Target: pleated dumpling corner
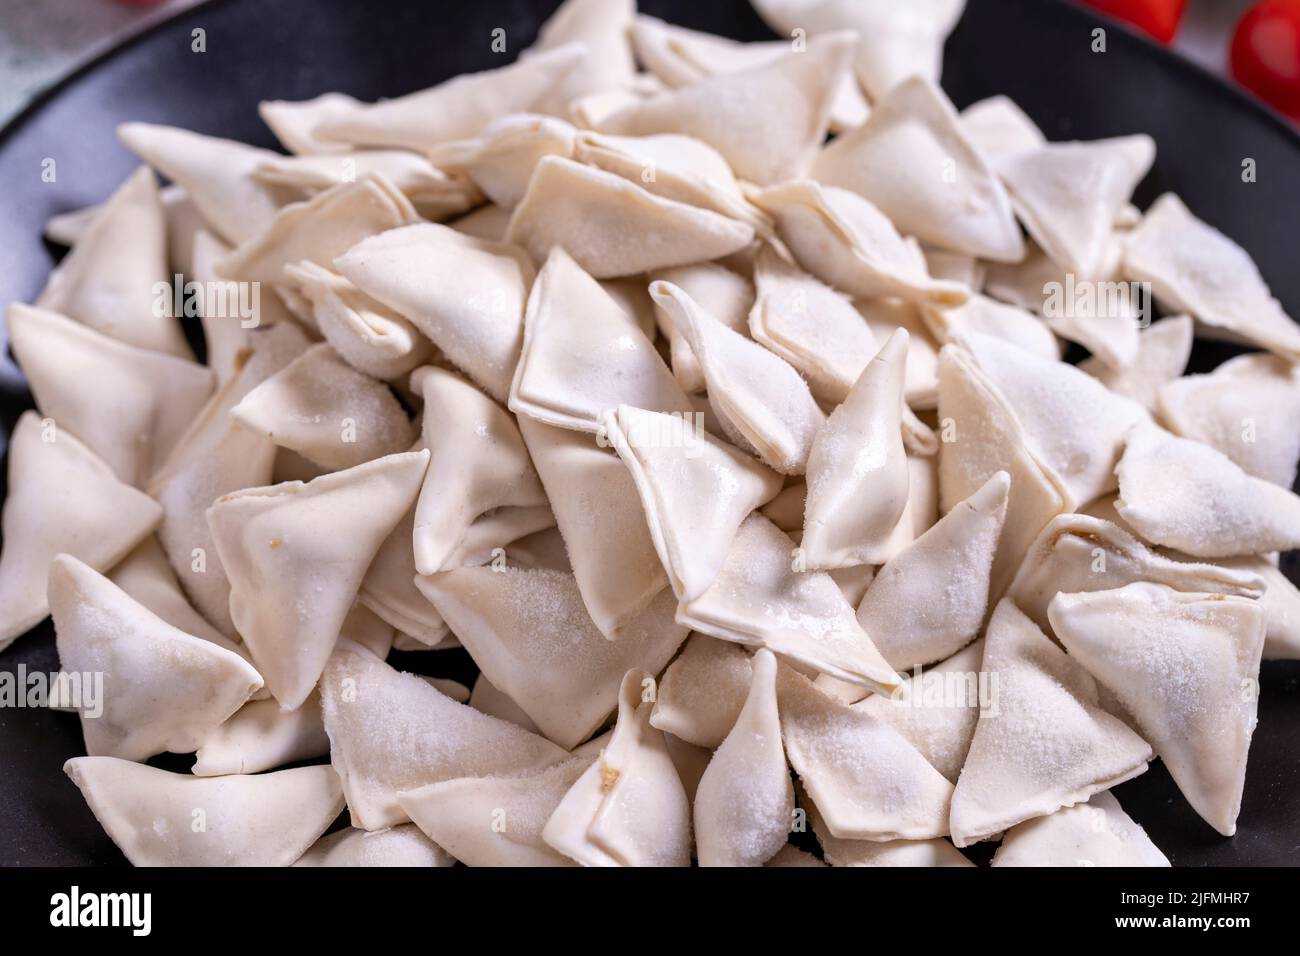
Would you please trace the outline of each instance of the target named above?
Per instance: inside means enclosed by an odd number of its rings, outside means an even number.
[[[674,132],[699,139],[716,148],[740,178],[765,186],[805,175],[829,128],[833,103],[849,66],[853,37],[843,34],[814,38],[803,51],[795,51],[770,63],[739,72],[706,77],[682,88],[668,91],[615,112],[598,123],[602,132],[631,136]]]
[[[794,794],[782,742],[782,727],[777,698],[777,660],[771,652],[761,648],[753,657],[751,686],[734,726],[715,751],[696,789],[693,812],[697,855],[701,866],[762,866],[786,844],[794,819]]]
[[[338,771],[354,825],[371,831],[407,822],[409,818],[399,803],[398,794],[444,780],[505,774],[550,765],[567,758],[567,752],[544,738],[453,700],[418,676],[397,671],[358,644],[340,640],[326,667],[320,683],[324,727],[329,737],[332,764]]]
[[[401,807],[430,839],[464,865],[476,867],[527,866],[559,867],[576,865],[574,861],[552,849],[542,838],[543,828],[565,795],[594,760],[594,755],[572,757],[541,769],[479,777],[465,777],[442,781],[397,794]]]
[[[1097,683],[1080,664],[1055,645],[1007,598],[998,603],[986,631],[983,667],[990,683],[990,699],[981,709],[972,742],[953,795],[951,819],[953,842],[960,847],[991,838],[1017,824],[1083,801],[1145,771],[1153,750],[1147,742],[1099,706]]]
[[[298,859],[332,823],[344,804],[338,776],[328,765],[302,767],[269,774],[204,777],[173,773],[114,757],[90,756],[70,759],[63,767],[108,835],[134,866],[288,866]]]
[[[66,257],[55,267],[35,304],[38,308],[64,314],[107,336],[133,346],[188,359],[193,356],[176,318],[171,315],[172,279],[167,257],[167,226],[154,172],[143,166],[137,169],[98,211]],[[155,308],[159,299],[169,307],[160,312]]]
[[[496,568],[488,566],[460,568],[417,579],[417,584],[460,640],[490,681],[521,707],[547,737],[569,750],[588,739],[615,709],[621,680],[630,668],[660,673],[685,639],[688,630],[674,622],[675,600],[666,587],[641,613],[626,623],[617,640],[608,640],[590,619],[573,574],[545,569]]]
[[[1221,452],[1199,442],[1174,436],[1152,424],[1132,430],[1117,468],[1120,496],[1115,505],[1122,519],[1147,540],[1198,557],[1224,557],[1300,548],[1300,498],[1288,489],[1250,475]]]
[[[94,708],[83,702],[80,713],[87,754],[141,761],[164,751],[187,754],[197,749],[208,735],[234,713],[263,685],[259,673],[239,655],[175,628],[142,606],[101,574],[66,553],[51,562],[48,591],[61,669],[67,674],[104,674],[103,697]]]
[[[890,693],[901,682],[898,674],[888,665],[862,628],[835,581],[825,572],[800,570],[800,557],[795,544],[768,519],[755,512],[742,523],[721,570],[711,586],[699,598],[678,607],[678,620],[707,635],[753,647],[766,647],[784,658],[850,683]]]
[[[416,826],[408,824],[374,832],[350,828],[338,831],[320,838],[294,863],[293,867],[401,867],[405,868],[450,867],[456,862],[444,849],[430,841]]]
[[[1054,632],[1074,657],[1112,692],[1152,745],[1194,810],[1226,837],[1234,834],[1243,792],[1248,752],[1257,717],[1259,664],[1265,636],[1265,613],[1257,601],[1232,596],[1178,592],[1163,585],[1139,582],[1114,590],[1056,596],[1048,611]]]
[[[118,480],[110,468],[78,440],[32,410],[21,415],[11,435],[8,451],[8,492],[0,521],[4,543],[0,558],[0,651],[48,615],[47,578],[50,563],[60,552],[74,556],[97,571],[107,571],[146,538],[162,522],[162,508],[153,499]]]
[[[870,118],[861,127],[832,141],[818,156],[810,175],[824,185],[854,191],[878,207],[903,232],[931,245],[993,261],[1018,262],[1025,257],[1024,242],[1006,190],[992,166],[963,131],[957,113],[942,91],[931,81],[915,75],[898,84],[883,100],[877,102]]]
[[[415,438],[415,429],[395,397],[385,384],[349,366],[329,344],[321,343],[308,349],[285,367],[252,389],[230,412],[232,417],[257,433],[265,435],[279,447],[291,449],[316,464],[331,470],[347,469],[409,448]]]
[[[231,585],[230,613],[273,695],[288,711],[299,707],[317,683],[374,554],[414,501],[429,461],[428,451],[396,454],[315,479],[241,491],[223,496],[208,511],[208,523]]]
[[[1049,867],[1074,866],[1097,867],[1167,867],[1171,864],[1142,828],[1127,815],[1113,795],[1108,792],[1098,792],[1087,802],[1018,824],[1007,833],[990,865],[997,867]]]
[[[524,311],[535,270],[523,251],[513,245],[464,235],[447,226],[423,223],[368,236],[334,261],[334,267],[361,290],[411,322],[452,362],[498,401],[505,402],[523,341]]]
[[[514,418],[490,398],[452,372],[431,365],[415,370],[411,378],[412,389],[424,399],[423,438],[433,456],[415,507],[412,541],[416,571],[423,575],[454,567],[459,563],[482,563],[463,559],[487,545],[488,550],[554,524],[544,491]],[[477,532],[482,525],[491,525],[495,532],[486,536]]]
[[[1156,403],[1162,420],[1178,435],[1201,442],[1219,450],[1249,474],[1289,489],[1295,482],[1300,449],[1300,436],[1292,426],[1300,416],[1300,365],[1269,353],[1255,353],[1233,357],[1208,374],[1173,378],[1160,386]]]
[[[1259,346],[1294,362],[1300,355],[1300,330],[1272,295],[1253,260],[1243,248],[1205,222],[1195,217],[1177,196],[1169,192],[1156,201],[1126,240],[1123,267],[1127,278],[1150,283],[1155,297],[1172,311],[1190,313],[1206,331]]]
[[[745,248],[754,240],[754,229],[750,225],[712,211],[656,195],[619,175],[553,155],[539,161],[524,198],[513,212],[506,239],[525,248],[536,262],[544,262],[552,248],[561,245],[586,272],[598,279],[632,275],[656,269],[721,258]]]
[[[585,433],[552,427],[521,417],[519,427],[549,499],[572,566],[576,583],[593,622],[608,639],[618,639],[624,627],[637,617],[669,583],[658,555],[632,473],[614,452],[600,446],[598,439]]]
[[[783,667],[779,684],[781,726],[789,759],[832,836],[842,839],[882,841],[931,839],[948,834],[953,787],[896,728],[865,710],[845,705],[824,693],[791,667]]]
[[[1006,518],[1011,480],[1006,472],[997,472],[972,496],[961,502],[880,569],[858,606],[857,619],[891,665],[902,671],[948,658],[975,638],[983,625],[988,610],[990,574]]]
[[[585,866],[690,866],[691,857],[691,806],[677,770],[668,751],[664,734],[649,724],[656,689],[653,676],[633,669],[624,676],[618,698],[618,716],[613,733],[594,761],[567,792],[542,830],[544,842],[555,850]]]
[[[738,439],[744,448],[753,449],[766,464],[784,474],[800,474],[805,470],[815,435],[826,419],[800,374],[776,355],[731,329],[698,306],[683,290],[669,283],[654,282],[649,289],[653,298],[669,315],[675,328],[685,337],[701,367],[708,386],[710,405],[722,420],[727,435]]]
[[[1035,150],[1047,144],[1047,138],[1029,116],[1007,95],[995,95],[973,103],[960,112],[960,118],[962,129],[979,150],[995,165],[1020,153]]]
[[[964,285],[930,278],[924,256],[916,245],[903,237],[878,207],[856,192],[808,180],[799,180],[776,185],[752,194],[753,202],[774,218],[778,237],[787,246],[799,265],[832,287],[853,296],[867,298],[890,296],[945,305],[959,305],[969,298],[970,292]]]
[[[621,405],[605,417],[605,436],[628,469],[640,501],[654,547],[670,584],[680,600],[690,601],[700,596],[713,582],[725,562],[739,527],[750,513],[776,496],[782,487],[779,475],[728,445],[694,428],[684,418]]]
[[[43,415],[80,438],[125,482],[141,487],[163,462],[214,390],[214,376],[210,370],[189,360],[123,342],[53,312],[13,302],[7,312],[11,346]]]
[[[902,432],[902,421],[908,333],[901,329],[894,332],[864,369],[844,401],[831,414],[813,440],[807,463],[807,492],[803,536],[800,545],[807,567],[823,570],[884,562],[886,545],[907,504],[910,478]]]
[[[429,151],[429,157],[438,168],[453,175],[468,178],[493,203],[507,210],[513,209],[523,198],[534,170],[543,157],[553,154],[572,159],[576,132],[572,125],[555,117],[532,114],[512,114],[493,122],[473,139],[447,142]]]
[[[580,44],[570,43],[536,54],[500,68],[458,76],[430,88],[371,104],[352,105],[323,116],[310,132],[312,137],[326,143],[342,143],[367,148],[386,147],[423,153],[445,142],[473,137],[494,120],[510,114],[535,111],[583,61],[587,53]]]
[[[285,712],[274,698],[250,701],[206,737],[197,751],[192,771],[196,776],[220,776],[228,774],[253,774],[292,763],[329,756],[330,744],[323,727],[319,694],[314,690],[297,710]]]
[[[634,319],[560,247],[552,249],[534,284],[527,306],[523,348],[511,387],[510,410],[554,426],[597,433],[602,413],[624,403],[653,411],[687,413],[693,407],[650,340],[637,325]]]

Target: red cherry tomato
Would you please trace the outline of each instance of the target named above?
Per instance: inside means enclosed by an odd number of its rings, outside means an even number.
[[[1087,5],[1133,25],[1166,44],[1170,43],[1175,35],[1187,4],[1187,0],[1083,0]]]
[[[1300,0],[1263,0],[1248,11],[1236,28],[1231,48],[1231,66],[1233,75],[1238,81],[1284,114],[1300,119]]]

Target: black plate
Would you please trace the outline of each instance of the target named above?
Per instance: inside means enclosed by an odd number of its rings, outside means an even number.
[[[489,47],[492,29],[505,26],[511,55],[530,43],[556,1],[508,0],[474,3],[420,0],[359,3],[354,0],[219,0],[150,31],[87,67],[47,95],[0,133],[0,183],[4,183],[0,236],[0,304],[33,298],[41,289],[56,252],[39,238],[49,215],[103,200],[137,163],[114,139],[114,126],[129,119],[165,123],[272,147],[275,141],[255,113],[259,99],[299,99],[338,89],[368,100],[415,90],[455,75],[504,63]],[[1198,69],[1112,24],[1108,26],[1108,53],[1092,53],[1092,31],[1101,21],[1066,5],[1042,0],[973,0],[947,49],[944,85],[959,107],[996,92],[1012,95],[1054,140],[1149,132],[1160,145],[1156,168],[1138,196],[1142,204],[1172,188],[1194,211],[1245,245],[1292,316],[1300,314],[1300,269],[1295,268],[1296,235],[1300,224],[1300,136],[1261,107]],[[1253,744],[1238,835],[1230,841],[1215,834],[1186,804],[1160,763],[1115,791],[1123,805],[1177,865],[1300,863],[1300,665],[1275,663],[1264,666],[1259,726]],[[94,820],[60,765],[83,750],[73,715],[5,708],[0,711],[0,864],[121,864],[124,860]],[[682,24],[750,41],[772,36],[745,1],[642,0],[642,11]],[[50,671],[56,663],[48,621],[0,655],[0,668]],[[5,437],[31,399],[7,352],[7,337],[0,358],[0,413]],[[401,665],[465,672],[464,656],[403,655]],[[1198,345],[1194,368],[1211,368],[1225,353]],[[1244,185],[1240,173],[1244,158],[1256,160],[1259,181]],[[45,157],[57,160],[57,182],[42,183],[40,165]],[[205,29],[207,53],[191,53],[191,30]]]

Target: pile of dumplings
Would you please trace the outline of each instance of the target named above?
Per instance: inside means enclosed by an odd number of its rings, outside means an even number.
[[[101,206],[53,219],[48,234],[72,246],[34,304],[8,307],[10,342],[36,400],[12,433],[0,572],[0,649],[51,615],[63,672],[104,675],[102,715],[81,710],[86,752],[64,768],[108,834],[135,865],[973,866],[960,848],[1000,840],[992,865],[1170,865],[1109,791],[1160,759],[1207,828],[1235,833],[1263,659],[1300,658],[1300,594],[1277,568],[1278,552],[1300,546],[1300,498],[1291,492],[1300,450],[1300,335],[1243,249],[1167,194],[1143,214],[1129,200],[1156,159],[1149,136],[1053,144],[1005,97],[956,111],[937,83],[943,42],[961,14],[962,0],[755,0],[782,40],[744,45],[638,15],[631,0],[567,0],[516,62],[373,105],[339,93],[260,107],[286,154],[167,127],[127,122],[118,137],[144,164]],[[1047,283],[1146,283],[1166,317],[1064,315],[1044,307]],[[462,647],[480,671],[473,687],[395,670],[389,651],[439,653]],[[207,365],[197,363],[174,308],[157,308],[175,273],[201,292]],[[1195,334],[1251,347],[1209,374],[1183,376]],[[255,325],[223,310],[215,290],[261,293]],[[196,754],[191,774],[167,772],[145,762],[163,752]],[[1068,342],[1091,353],[1079,366],[1061,360]]]

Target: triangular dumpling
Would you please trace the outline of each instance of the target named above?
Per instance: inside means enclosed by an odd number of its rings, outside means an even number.
[[[0,524],[4,544],[0,557],[0,651],[48,615],[47,580],[51,559],[65,552],[99,571],[108,570],[159,526],[163,510],[153,499],[118,480],[107,465],[78,440],[48,419],[43,421],[35,411],[27,411],[18,420],[9,438],[7,495]]]
[[[265,435],[278,446],[290,449],[326,469],[337,470],[353,467],[374,459],[405,450],[414,442],[415,430],[402,407],[386,385],[350,367],[327,342],[312,347],[245,395],[229,414],[255,432]]]
[[[560,247],[552,249],[534,284],[527,307],[523,349],[514,377],[509,404],[511,411],[558,427],[597,432],[602,413],[624,403],[653,411],[686,413],[693,407],[653,345],[627,313]]]
[[[550,501],[568,552],[579,591],[593,622],[607,639],[617,639],[625,625],[632,621],[669,582],[656,552],[635,481],[617,454],[599,447],[598,439],[583,433],[553,427],[521,417],[519,427]]]
[[[357,146],[400,148],[422,153],[446,141],[473,137],[495,119],[513,113],[530,112],[550,96],[587,55],[584,46],[570,43],[523,59],[500,68],[457,76],[430,88],[371,104],[362,104],[323,118],[311,131],[312,136],[326,142],[341,142]]]
[[[392,455],[304,483],[296,482],[239,491],[220,498],[208,511],[209,526],[231,584],[230,611],[236,627],[248,646],[273,695],[287,710],[299,707],[317,682],[374,554],[413,502],[429,461],[428,451]]]
[[[985,621],[989,598],[989,578],[1007,512],[1010,477],[1002,470],[989,479],[974,495],[963,501],[881,568],[858,606],[857,619],[893,668],[903,671],[949,657],[976,637]]]
[[[652,541],[669,583],[681,601],[690,601],[702,595],[718,575],[740,525],[750,513],[780,492],[781,477],[728,445],[691,428],[684,419],[622,405],[605,419],[605,436],[629,470],[644,511]]]
[[[539,108],[559,112],[577,98],[625,86],[633,82],[636,74],[628,33],[635,15],[635,0],[565,0],[540,27],[536,43],[521,54],[521,63],[539,53],[573,44],[580,45],[584,54],[579,62],[541,103]]]
[[[154,174],[146,167],[139,167],[100,209],[65,258],[55,267],[35,304],[41,309],[62,313],[109,337],[139,348],[161,352],[187,359],[192,355],[177,319],[171,316],[172,278],[167,257],[166,223]],[[156,308],[160,295],[167,308],[159,314]]]
[[[827,186],[850,190],[870,201],[902,232],[928,244],[994,261],[1017,262],[1026,254],[1023,239],[1001,180],[961,127],[957,113],[942,91],[931,81],[915,75],[901,83],[875,105],[871,117],[861,127],[835,139],[818,156],[810,175]]]
[[[649,289],[653,298],[668,314],[675,328],[685,337],[701,367],[708,386],[710,405],[723,421],[725,431],[736,436],[770,466],[784,474],[800,474],[804,471],[816,432],[826,420],[803,379],[784,360],[726,326],[698,306],[683,290],[666,282],[654,282]]]
[[[444,780],[461,777],[511,773],[555,763],[568,757],[564,750],[541,737],[452,700],[418,676],[397,671],[358,645],[340,640],[326,667],[320,685],[325,728],[331,742],[331,759],[340,776],[354,825],[371,830],[397,825],[410,819],[398,803],[398,794]]]
[[[229,243],[238,244],[254,236],[271,222],[282,205],[295,199],[295,192],[261,182],[254,175],[259,164],[280,158],[280,154],[231,140],[202,135],[181,128],[130,121],[117,127],[117,138],[132,152],[184,190],[205,221]]]
[[[367,237],[419,222],[419,216],[406,198],[384,176],[372,175],[362,179],[333,187],[306,201],[284,207],[264,229],[238,246],[216,264],[217,273],[226,277],[275,285],[285,282],[284,267],[306,261],[325,267]]]
[[[577,161],[623,177],[638,184],[654,195],[711,211],[749,224],[759,233],[770,233],[772,224],[768,217],[749,202],[729,165],[721,154],[707,143],[692,137],[666,133],[643,136],[619,136],[583,131],[575,138],[573,158]]]
[[[1048,629],[1048,606],[1057,592],[1074,593],[1115,589],[1139,581],[1157,582],[1180,591],[1218,593],[1259,599],[1265,592],[1263,583],[1251,571],[1177,560],[1153,551],[1132,534],[1108,520],[1082,514],[1062,514],[1049,521],[1029,550],[1007,593],[1027,616],[1043,629]]]
[[[451,372],[428,365],[412,374],[412,390],[424,398],[423,436],[433,457],[416,505],[413,533],[414,559],[417,573],[429,574],[456,566],[453,562],[475,540],[474,525],[480,519],[511,527],[510,534],[492,545],[502,545],[553,523],[547,500],[513,417],[481,392]]]
[[[512,209],[523,199],[536,166],[544,156],[551,155],[573,158],[576,129],[564,120],[536,114],[511,114],[489,124],[476,138],[444,143],[430,151],[429,156],[439,169],[470,179],[491,202],[507,210]]]
[[[1300,451],[1300,435],[1294,425],[1300,418],[1300,366],[1271,354],[1256,353],[1234,357],[1208,374],[1178,378],[1159,387],[1158,406],[1161,419],[1179,436],[1197,440],[1220,451],[1251,475],[1290,489],[1295,482]]]
[[[1178,592],[1159,584],[1135,583],[1116,590],[1057,595],[1048,610],[1053,629],[1071,655],[1114,695],[1152,745],[1189,802],[1204,819],[1225,836],[1233,835],[1241,802],[1250,740],[1257,721],[1257,683],[1265,630],[1264,612],[1257,601],[1221,595]]]
[[[923,670],[917,668],[901,688],[892,695],[872,694],[855,705],[855,709],[862,710],[891,725],[909,741],[936,770],[955,784],[958,779],[974,734],[982,704],[991,702],[992,684],[981,671],[985,643],[981,638],[943,662]]]
[[[1167,193],[1155,202],[1126,240],[1124,267],[1126,277],[1151,284],[1155,297],[1170,311],[1188,313],[1209,329],[1236,340],[1257,345],[1292,361],[1300,357],[1300,330],[1272,294],[1247,251],[1210,225],[1196,218],[1175,194]]]
[[[791,661],[851,683],[890,692],[900,681],[858,624],[853,611],[833,579],[823,572],[798,570],[798,552],[793,542],[765,517],[752,513],[741,525],[719,576],[702,596],[679,607],[677,620],[711,636],[750,646],[766,647]]]
[[[522,343],[524,310],[534,276],[533,267],[521,250],[509,244],[474,238],[437,224],[418,224],[369,237],[335,260],[335,267],[361,290],[409,320],[455,364],[499,401],[505,402]]]
[[[1193,322],[1187,315],[1166,318],[1154,323],[1139,333],[1137,354],[1128,365],[1120,368],[1109,365],[1095,356],[1080,363],[1079,368],[1097,378],[1113,392],[1135,400],[1149,411],[1156,412],[1159,391],[1162,386],[1182,376],[1190,357],[1193,344]]]
[[[298,155],[310,155],[347,152],[349,148],[346,144],[322,141],[313,135],[312,130],[327,118],[347,116],[364,104],[352,96],[338,92],[328,92],[304,101],[264,100],[258,104],[258,114],[287,152]]]
[[[319,265],[304,261],[284,267],[285,277],[311,306],[313,318],[319,331],[347,363],[360,372],[387,381],[399,378],[427,361],[434,347],[409,321],[361,291],[347,279]]]
[[[754,240],[754,227],[712,211],[659,196],[618,175],[553,155],[542,158],[533,175],[526,195],[513,212],[506,239],[525,248],[536,262],[543,262],[553,247],[562,246],[589,275],[601,279],[625,276],[667,267],[720,258],[745,248]]]
[[[629,31],[633,51],[648,70],[668,87],[674,89],[690,85],[708,76],[736,73],[772,64],[794,50],[792,43],[785,40],[742,42],[727,37],[690,29],[645,15],[637,15]],[[830,129],[836,131],[854,128],[867,119],[870,108],[855,75],[845,72],[836,91],[831,108]]]
[[[751,654],[740,645],[695,633],[689,637],[681,652],[663,674],[650,720],[651,725],[688,743],[713,752],[731,731],[744,704],[752,682]]]
[[[579,778],[559,804],[543,829],[543,839],[550,847],[585,866],[689,866],[691,858],[691,807],[661,732],[648,725],[655,692],[654,678],[645,672],[633,670],[625,674],[618,698],[618,716],[615,728],[595,762]]]
[[[944,41],[958,21],[964,8],[964,0],[911,0],[901,5],[894,0],[759,0],[753,5],[772,28],[783,35],[795,36],[804,31],[816,35],[835,30],[853,30],[857,35],[854,63],[858,79],[873,102],[880,100],[901,81],[915,75],[938,82],[941,70]]]
[[[1170,862],[1148,837],[1144,830],[1125,813],[1116,799],[1108,792],[1099,792],[1088,801],[1018,825],[1008,832],[990,864],[996,867],[1053,867],[1076,866],[1122,867],[1169,867]]]
[[[1221,452],[1194,440],[1175,437],[1153,425],[1133,429],[1117,469],[1120,491],[1116,507],[1123,520],[1148,541],[1198,557],[1224,557],[1300,548],[1300,498],[1288,489],[1249,475]]]
[[[60,666],[67,673],[99,673],[104,675],[104,698],[94,710],[81,709],[82,727],[87,753],[140,761],[163,752],[190,753],[199,747],[207,735],[237,711],[262,684],[261,676],[246,660],[230,651],[180,631],[140,605],[102,575],[70,555],[56,556],[50,567],[48,596],[54,621]]]
[[[1149,414],[1134,401],[1111,393],[1095,379],[1064,362],[1043,359],[991,336],[976,333],[963,337],[961,344],[971,353],[982,372],[1007,401],[1023,427],[1028,445],[1040,462],[1052,470],[1070,494],[1072,504],[1081,505],[1116,489],[1114,471],[1122,450],[1126,433],[1136,424],[1149,421]]]
[[[939,420],[947,438],[939,458],[940,510],[948,511],[973,494],[998,471],[1008,472],[1011,482],[1005,522],[989,579],[989,600],[996,603],[1020,565],[1022,557],[1049,519],[1069,509],[1070,501],[1057,476],[1043,466],[1027,446],[1024,431],[1008,403],[965,351],[950,345],[941,350],[939,366]]]
[[[1155,159],[1156,147],[1151,137],[1141,134],[1083,142],[1056,142],[1009,157],[999,165],[999,171],[1009,190],[1017,215],[1046,254],[1066,270],[1085,278],[1097,276],[1102,270],[1106,249],[1117,219],[1139,182],[1145,177]]]
[[[314,690],[298,709],[285,712],[274,698],[249,702],[206,737],[197,752],[192,772],[199,776],[219,776],[227,774],[254,774],[283,765],[325,756],[331,751],[322,721],[320,697]]]
[[[1061,346],[1048,323],[1028,310],[997,301],[977,292],[963,305],[947,308],[926,304],[921,307],[920,312],[926,326],[938,342],[944,344],[960,340],[974,333],[984,334],[1013,344],[1041,358],[1054,361],[1061,359]]]
[[[398,794],[400,805],[425,834],[457,860],[470,867],[528,866],[535,867],[574,866],[574,862],[546,845],[541,835],[544,827],[566,793],[593,761],[595,755],[574,757],[545,768],[528,772],[450,779]]]
[[[1007,95],[995,95],[973,103],[961,111],[960,118],[962,129],[977,148],[993,163],[997,164],[1019,153],[1037,149],[1047,144],[1047,138],[1029,116]]]
[[[250,341],[253,351],[237,375],[214,394],[148,485],[149,492],[163,506],[165,514],[158,536],[181,585],[199,612],[220,631],[231,637],[236,634],[229,607],[230,585],[205,517],[207,509],[219,496],[248,487],[258,487],[271,483],[277,449],[269,440],[230,418],[228,412],[251,388],[288,363],[308,346],[308,340],[296,322],[282,322],[264,330],[252,330]]]
[[[902,236],[881,210],[857,193],[804,179],[774,186],[751,195],[754,202],[775,219],[777,234],[801,267],[831,286],[851,296],[867,298],[893,296],[948,305],[962,304],[971,292],[960,284],[931,279],[922,252]]]
[[[664,281],[679,287],[704,310],[741,335],[747,335],[748,315],[755,302],[755,284],[744,276],[717,263],[705,262],[670,269],[658,270],[649,276],[650,281]],[[684,391],[692,395],[704,393],[707,389],[704,374],[685,337],[675,326],[670,311],[654,301],[648,291],[648,284],[641,280],[640,285],[651,305],[653,319],[659,331],[669,342],[669,358],[674,376]]]
[[[901,329],[892,334],[862,372],[846,399],[834,410],[814,438],[807,462],[807,494],[801,552],[808,568],[825,569],[884,563],[884,547],[907,504],[910,477],[901,428],[908,333]]]
[[[761,648],[753,656],[751,682],[746,699],[733,728],[715,751],[696,789],[693,805],[694,830],[700,866],[761,866],[787,843],[794,817],[794,792],[782,743],[782,719],[778,713],[776,656]]]
[[[666,589],[624,627],[617,640],[608,640],[589,618],[573,575],[558,571],[479,567],[461,568],[417,579],[417,583],[490,681],[517,702],[547,737],[569,750],[588,739],[616,706],[619,684],[630,667],[660,673],[685,638],[688,630],[673,623],[675,600]]]
[[[425,646],[435,649],[448,635],[448,629],[444,621],[415,585],[416,572],[413,548],[415,509],[414,505],[392,530],[371,562],[358,594],[358,601],[391,626]]]
[[[149,536],[114,567],[107,577],[131,598],[172,626],[192,636],[214,644],[251,661],[247,649],[214,627],[190,605],[156,537]],[[253,697],[270,696],[264,688]]]
[[[672,90],[620,110],[600,121],[601,132],[632,136],[674,132],[699,139],[718,149],[739,177],[764,186],[804,176],[828,130],[832,105],[848,68],[853,38],[843,34],[812,39],[805,50],[795,51],[771,63],[740,72],[707,77],[685,87]]]
[[[1091,795],[1145,772],[1152,748],[1124,724],[1099,707],[1097,684],[1084,668],[1052,643],[1009,599],[999,602],[986,631],[983,670],[996,685],[996,694],[982,707],[972,743],[953,796],[951,822],[953,841],[959,847],[990,838],[1023,821],[1087,800]]]
[[[188,360],[127,344],[52,312],[15,303],[8,308],[7,318],[12,347],[42,413],[83,440],[125,483],[143,485],[192,422],[214,388],[214,376],[208,369]]]
[[[808,381],[811,391],[819,401],[837,404],[844,401],[866,366],[880,349],[871,328],[849,299],[784,259],[772,245],[764,245],[755,260],[754,279],[757,295],[748,317],[748,328],[754,339],[795,367]]]
[[[308,766],[261,775],[235,775],[207,778],[169,772],[118,758],[89,756],[73,758],[64,765],[64,771],[78,787],[102,827],[134,866],[289,866],[329,827],[344,805],[338,775],[327,765]]]
[[[879,841],[930,839],[948,834],[953,785],[933,768],[913,745],[890,724],[861,709],[849,707],[818,690],[807,678],[788,667],[782,669],[779,687],[782,731],[789,760],[832,835],[841,838]]]
[[[440,847],[432,843],[415,825],[404,825],[374,832],[350,828],[330,834],[319,839],[293,866],[298,867],[393,867],[412,868],[453,866],[455,861]]]

